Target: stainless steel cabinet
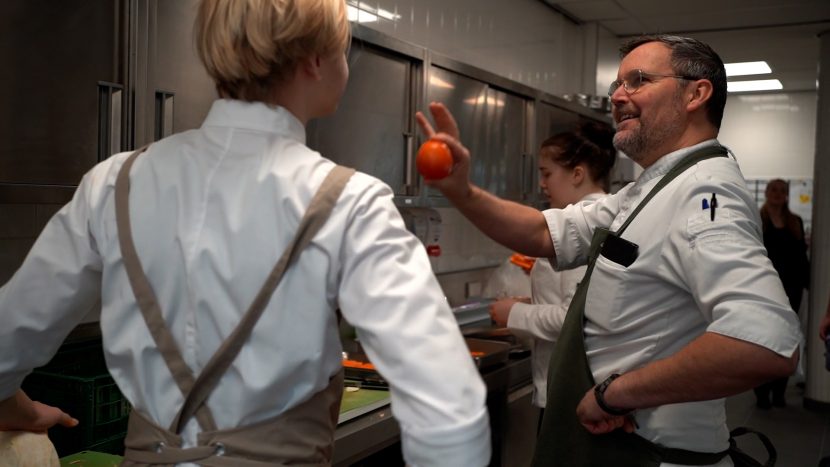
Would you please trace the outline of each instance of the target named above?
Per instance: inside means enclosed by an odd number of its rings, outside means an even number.
[[[507,412],[504,447],[504,456],[509,462],[508,467],[526,467],[531,465],[536,442],[541,410],[532,404],[533,384],[528,384],[509,392],[507,399]]]
[[[486,159],[481,159],[485,166],[484,170],[487,190],[506,198],[519,201],[523,199],[527,185],[525,169],[530,162],[525,155],[526,99],[511,93],[489,87],[487,91],[487,100]]]
[[[483,187],[487,185],[488,171],[486,165],[486,157],[487,84],[458,73],[435,66],[431,66],[429,72],[427,94],[427,102],[441,102],[448,108],[453,115],[458,126],[461,141],[469,150],[472,156],[470,178],[476,184]],[[438,195],[438,191],[430,191],[430,194]]]
[[[309,146],[331,160],[377,177],[389,185],[398,196],[412,194],[411,156],[413,149],[412,119],[414,111],[411,104],[413,90],[420,64],[417,60],[355,39],[350,49],[349,58],[350,76],[345,93],[334,115],[311,121],[306,132]]]
[[[198,0],[141,0],[136,2],[137,32],[137,42],[143,45],[135,50],[135,60],[142,65],[144,72],[136,75],[136,104],[135,145],[139,146],[179,132],[200,127],[213,101],[218,97],[212,80],[205,70],[196,52],[193,29]]]
[[[122,126],[126,121],[121,108],[125,81],[124,64],[121,58],[125,49],[123,13],[126,1],[100,0],[4,0],[0,12],[0,61],[5,69],[0,74],[0,141],[0,184],[21,184],[45,186],[76,185],[84,173],[98,161],[99,155],[122,147]]]
[[[427,93],[428,101],[442,101],[453,114],[458,125],[462,141],[471,153],[471,181],[489,191],[507,199],[522,200],[524,190],[523,169],[527,98],[493,87],[487,83],[435,65],[430,68]]]

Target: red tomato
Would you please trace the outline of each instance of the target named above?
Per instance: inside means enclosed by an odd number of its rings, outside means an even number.
[[[416,161],[417,168],[420,174],[426,179],[441,179],[450,174],[453,164],[453,159],[449,147],[443,142],[436,140],[429,140],[422,144],[418,151]]]

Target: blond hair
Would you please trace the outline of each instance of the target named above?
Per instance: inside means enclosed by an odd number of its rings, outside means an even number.
[[[196,43],[199,56],[216,85],[221,97],[252,101],[265,101],[277,84],[291,75],[302,60],[317,55],[327,55],[345,49],[350,39],[350,29],[344,0],[201,0],[195,25]]]

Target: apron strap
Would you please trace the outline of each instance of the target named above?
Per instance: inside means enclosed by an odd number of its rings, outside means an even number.
[[[336,165],[329,173],[312,199],[308,209],[301,221],[295,236],[282,255],[238,325],[209,360],[198,377],[194,378],[192,370],[187,366],[171,333],[164,321],[158,301],[143,270],[132,238],[129,211],[129,172],[135,160],[148,146],[144,146],[130,155],[118,173],[115,190],[116,220],[121,250],[130,283],[141,311],[156,344],[177,384],[185,397],[185,401],[171,424],[170,430],[174,433],[179,433],[187,421],[195,415],[203,431],[215,431],[217,427],[212,415],[204,403],[239,352],[261,316],[288,267],[311,241],[327,220],[336,202],[355,170]]]
[[[294,238],[270,273],[263,286],[239,324],[223,343],[200,373],[171,427],[177,434],[183,426],[203,405],[227,369],[234,360],[249,337],[255,325],[265,310],[272,295],[276,289],[289,265],[294,262],[304,248],[308,245],[319,230],[327,221],[339,197],[355,170],[336,165],[329,173],[312,199],[308,209],[301,220]]]
[[[119,243],[125,269],[139,308],[157,347],[177,385],[183,394],[189,394],[195,381],[193,373],[184,360],[172,335],[165,323],[155,294],[144,272],[133,241],[129,211],[130,170],[137,157],[146,150],[149,145],[145,145],[131,154],[122,166],[116,178],[115,191],[115,212]],[[216,425],[211,413],[203,410],[196,414],[199,423],[203,430],[216,430]]]
[[[620,228],[616,231],[616,235],[621,235],[622,233],[645,206],[654,196],[679,175],[692,166],[704,160],[716,157],[727,157],[727,150],[722,145],[717,145],[704,147],[683,158],[666,173],[642,200]]]

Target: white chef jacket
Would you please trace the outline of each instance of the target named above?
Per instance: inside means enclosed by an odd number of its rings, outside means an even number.
[[[409,465],[487,465],[491,452],[485,389],[421,244],[404,226],[388,186],[367,174],[357,173],[349,181],[329,219],[287,272],[246,344],[207,402],[220,429],[250,424],[279,414],[320,392],[341,368],[341,349],[335,312],[337,306],[355,328],[370,359],[390,383],[392,409],[401,426],[404,456]],[[198,373],[240,319],[295,232],[311,198],[335,164],[305,146],[305,127],[284,108],[218,99],[200,129],[178,134],[155,143],[136,161],[131,174],[130,212],[136,249],[186,364]],[[12,396],[29,370],[47,362],[64,338],[100,297],[104,351],[110,373],[131,404],[161,426],[168,426],[184,400],[152,340],[129,285],[118,243],[113,195],[116,174],[129,153],[121,153],[95,166],[83,179],[72,200],[50,220],[21,267],[0,293],[0,399]],[[199,426],[192,418],[183,433],[186,446],[194,445]]]
[[[789,358],[798,347],[801,337],[797,319],[790,307],[779,278],[767,257],[762,240],[758,210],[734,158],[716,157],[699,163],[682,173],[647,204],[621,236],[639,245],[639,258],[627,268],[600,256],[596,262],[586,300],[585,348],[595,381],[601,381],[614,372],[623,373],[670,356],[707,331],[713,332],[761,345]],[[660,178],[684,156],[701,147],[718,143],[715,139],[665,155],[617,194],[592,202],[544,212],[556,251],[554,267],[560,269],[585,264],[594,227],[604,226],[616,231]],[[676,404],[635,411],[640,437],[670,447],[709,452],[724,451],[728,446],[724,399]],[[708,206],[714,192],[718,203],[713,221]],[[719,465],[732,465],[726,458]]]
[[[517,302],[512,306],[508,319],[507,326],[515,335],[531,340],[531,367],[534,390],[532,403],[537,407],[544,408],[546,404],[547,384],[549,363],[553,348],[561,330],[567,311],[578,284],[585,274],[586,266],[580,266],[569,270],[555,271],[547,259],[536,259],[530,274],[532,297],[531,304]],[[585,196],[582,201],[594,201],[605,195],[596,193]]]

